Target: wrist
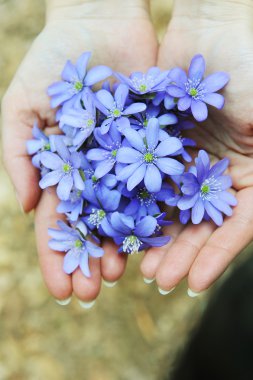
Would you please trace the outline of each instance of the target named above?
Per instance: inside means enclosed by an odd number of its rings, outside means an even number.
[[[219,0],[221,1],[213,0],[174,0],[173,16],[177,17],[178,16],[182,17],[183,16],[196,19],[204,20],[227,21],[232,20],[236,20],[247,17],[252,17],[253,11],[253,0],[241,0],[240,2],[235,0]]]

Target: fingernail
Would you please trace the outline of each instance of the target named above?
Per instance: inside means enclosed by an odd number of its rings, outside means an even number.
[[[71,298],[73,297],[69,297],[69,298],[61,300],[57,299],[55,299],[56,303],[57,303],[62,306],[68,305],[71,301]]]
[[[94,300],[89,302],[85,302],[80,300],[78,300],[80,306],[85,309],[89,309],[92,308],[96,301],[97,300]]]
[[[19,198],[19,196],[17,192],[15,190],[15,195],[18,203],[19,205],[20,210],[24,215],[24,211],[23,206]]]
[[[111,282],[104,280],[103,279],[103,283],[106,287],[110,288],[114,287],[117,283],[117,281]]]
[[[161,295],[166,295],[172,292],[175,288],[176,287],[174,287],[169,290],[164,290],[159,287],[158,286],[158,290]]]
[[[192,291],[189,287],[187,291],[189,297],[193,298],[199,296],[200,294],[200,292],[196,292]]]
[[[156,279],[154,278],[145,278],[144,276],[143,281],[144,279],[144,283],[149,284],[150,284]]]

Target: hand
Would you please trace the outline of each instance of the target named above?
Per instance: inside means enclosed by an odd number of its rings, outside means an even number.
[[[253,239],[253,118],[252,114],[253,108],[253,47],[251,20],[253,13],[253,6],[251,1],[234,2],[226,1],[219,2],[215,1],[177,0],[172,18],[159,51],[158,64],[163,70],[178,66],[186,68],[194,54],[200,53],[205,57],[207,65],[207,74],[217,71],[227,71],[232,78],[227,86],[224,94],[226,101],[225,110],[219,111],[209,106],[209,121],[200,124],[188,135],[197,142],[197,149],[204,148],[213,156],[219,159],[227,156],[230,160],[229,173],[232,177],[234,188],[237,192],[238,205],[235,209],[232,217],[226,218],[222,227],[216,228],[209,223],[204,222],[199,225],[190,225],[183,227],[176,223],[166,231],[174,237],[167,247],[149,249],[140,265],[145,278],[155,278],[159,287],[165,290],[169,290],[175,287],[184,277],[188,276],[188,284],[190,289],[197,293],[207,289],[226,269],[235,257]]]
[[[50,8],[48,12],[46,25],[44,29],[34,42],[30,50],[22,63],[5,95],[2,105],[3,125],[3,145],[5,165],[14,184],[18,198],[26,213],[36,207],[35,220],[35,227],[39,257],[42,273],[49,290],[56,299],[64,300],[71,296],[73,291],[80,300],[87,302],[95,299],[99,293],[102,278],[111,282],[115,281],[123,274],[126,262],[126,256],[116,254],[116,246],[112,243],[104,242],[105,256],[101,259],[91,260],[90,265],[93,276],[89,279],[84,277],[79,268],[71,277],[63,272],[63,255],[48,248],[48,227],[56,227],[56,222],[61,216],[55,212],[58,201],[53,190],[41,192],[38,186],[38,180],[39,174],[31,164],[31,160],[26,151],[26,141],[31,138],[31,132],[34,121],[37,117],[42,128],[55,126],[54,113],[50,108],[49,99],[46,93],[48,85],[58,80],[63,67],[67,58],[75,61],[83,51],[92,51],[92,60],[91,65],[102,64],[110,66],[114,70],[128,74],[132,71],[139,70],[145,70],[156,63],[157,43],[155,35],[149,16],[149,5],[146,0],[122,1],[109,0],[103,1],[65,1],[65,6],[63,0],[56,1],[52,0]]]

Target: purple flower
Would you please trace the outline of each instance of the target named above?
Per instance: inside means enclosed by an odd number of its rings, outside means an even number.
[[[96,96],[98,100],[96,105],[100,110],[106,117],[101,126],[101,133],[103,134],[107,133],[111,126],[113,122],[121,129],[123,129],[130,126],[130,123],[128,119],[128,116],[145,110],[147,106],[143,103],[133,103],[127,106],[125,106],[128,96],[129,91],[128,87],[124,84],[119,84],[115,92],[114,98],[109,91],[103,89],[97,92]]]
[[[59,124],[60,128],[64,130],[64,126],[66,129],[66,126],[73,128],[75,131],[73,135],[73,145],[77,147],[81,146],[86,139],[91,135],[95,127],[96,123],[96,110],[93,98],[93,94],[87,89],[85,89],[82,94],[81,100],[85,109],[82,108],[81,105],[77,108],[73,108],[67,109],[66,113],[63,113],[60,119],[60,123]]]
[[[84,190],[84,181],[79,171],[82,162],[81,157],[82,153],[75,152],[71,154],[64,144],[61,138],[55,139],[56,150],[58,154],[50,152],[43,152],[41,155],[41,163],[47,168],[52,170],[47,174],[40,180],[39,184],[42,189],[58,184],[57,189],[57,193],[58,197],[62,200],[68,200],[74,185],[77,190]]]
[[[135,124],[138,129],[141,128],[146,128],[148,123],[149,119],[153,118],[157,118],[157,119],[159,123],[160,127],[176,124],[178,120],[176,115],[172,113],[167,113],[161,112],[161,107],[150,104],[145,111],[146,112],[135,114],[135,119],[131,120],[130,119],[131,125],[131,127],[135,126]]]
[[[226,158],[218,162],[210,168],[210,161],[207,153],[201,149],[195,161],[197,167],[191,167],[188,173],[173,178],[181,190],[182,195],[177,202],[177,207],[184,212],[183,213],[180,219],[183,224],[187,223],[190,217],[194,224],[199,224],[205,216],[209,216],[219,227],[223,222],[223,218],[222,213],[228,216],[232,216],[232,210],[230,206],[235,206],[237,202],[236,198],[226,190],[232,186],[231,177],[222,173],[228,168],[229,160]]]
[[[154,118],[149,120],[148,125],[145,131],[145,136],[143,139],[138,132],[129,128],[124,131],[124,134],[127,140],[132,147],[123,147],[119,149],[116,158],[117,162],[127,164],[117,175],[117,179],[120,181],[127,181],[127,189],[130,191],[140,183],[144,178],[144,184],[148,191],[152,193],[160,191],[162,184],[162,173],[169,175],[173,175],[182,174],[184,169],[184,165],[174,159],[167,157],[182,148],[182,143],[175,137],[169,137],[161,142],[159,144],[159,122]]]
[[[52,238],[49,242],[49,247],[54,250],[62,252],[67,252],[64,258],[63,268],[65,273],[69,274],[73,273],[79,266],[84,275],[89,278],[91,275],[89,267],[89,257],[98,258],[102,257],[104,253],[103,249],[95,245],[91,242],[86,239],[87,229],[85,225],[81,222],[77,223],[76,227],[72,228],[67,225],[61,221],[56,222],[61,230],[49,228],[48,230],[49,234]]]
[[[125,215],[129,215],[133,216],[136,220],[140,220],[143,217],[149,215],[154,216],[162,213],[157,203],[158,202],[164,202],[168,197],[170,193],[174,193],[171,186],[165,183],[163,183],[160,191],[156,193],[151,193],[143,186],[139,186],[130,192],[127,191],[127,189],[122,189],[121,194],[131,199],[130,201],[124,210]]]
[[[194,56],[191,62],[188,73],[188,78],[184,71],[180,68],[175,68],[171,70],[169,76],[173,84],[169,85],[167,89],[167,93],[174,98],[179,98],[177,107],[180,111],[184,111],[190,108],[194,117],[198,121],[204,121],[208,115],[208,110],[206,104],[208,104],[220,109],[224,106],[224,97],[216,92],[225,86],[229,80],[228,74],[224,72],[217,72],[208,76],[202,80],[205,70],[205,62],[202,55],[199,54]]]
[[[76,222],[83,211],[84,200],[82,197],[82,191],[75,189],[71,191],[69,198],[69,200],[60,202],[56,209],[58,213],[65,213],[65,214],[71,222]]]
[[[86,87],[91,87],[96,83],[108,77],[112,74],[112,70],[105,66],[96,66],[87,71],[87,65],[90,58],[91,54],[90,52],[86,52],[79,57],[77,61],[76,65],[74,65],[68,60],[62,72],[62,81],[57,82],[49,86],[48,90],[48,94],[51,98],[51,107],[54,108],[58,106],[71,99],[70,105],[74,104],[75,101],[81,101],[81,96],[82,90]]]
[[[122,214],[118,212],[114,212],[106,219],[103,228],[107,236],[112,237],[117,245],[120,245],[119,252],[124,252],[130,254],[132,254],[140,251],[147,247],[153,246],[158,247],[162,246],[168,243],[171,237],[167,236],[151,237],[155,232],[157,228],[157,219],[151,216],[146,216],[136,223],[135,222],[133,217]]]
[[[94,136],[100,147],[92,149],[87,152],[86,156],[88,160],[93,161],[97,163],[95,169],[94,176],[99,179],[111,171],[114,166],[116,162],[116,156],[119,149],[121,145],[122,136],[114,124],[110,129],[108,134],[102,134],[101,128],[96,128],[94,131]]]
[[[134,94],[143,95],[149,93],[161,91],[165,89],[168,84],[168,71],[163,72],[157,67],[151,67],[146,74],[139,72],[135,72],[130,75],[130,77],[126,77],[126,76],[120,73],[115,73],[115,75],[121,82],[126,84]]]

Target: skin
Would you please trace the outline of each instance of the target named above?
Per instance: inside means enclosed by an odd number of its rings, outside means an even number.
[[[54,213],[58,201],[53,190],[41,192],[38,187],[38,174],[31,164],[26,152],[25,141],[31,137],[31,129],[36,116],[39,120],[41,127],[52,127],[54,123],[54,114],[50,108],[45,90],[49,84],[59,79],[62,63],[68,58],[75,60],[84,50],[93,52],[91,65],[106,64],[126,74],[139,70],[145,71],[150,66],[157,65],[163,69],[179,65],[185,67],[195,53],[203,54],[207,62],[207,73],[222,70],[230,73],[231,81],[225,92],[227,104],[222,112],[210,109],[210,120],[190,132],[192,138],[216,158],[228,157],[231,161],[230,172],[239,203],[232,217],[226,219],[222,227],[217,229],[213,224],[204,223],[200,225],[183,227],[176,223],[166,231],[174,238],[166,247],[148,249],[141,264],[141,270],[145,278],[155,278],[159,287],[168,290],[176,286],[187,275],[189,287],[196,292],[206,289],[221,275],[234,258],[253,238],[252,222],[253,218],[253,132],[252,121],[253,97],[251,92],[253,51],[250,21],[252,9],[249,2],[222,1],[217,4],[213,1],[177,0],[171,21],[159,50],[154,30],[150,21],[148,1],[117,1],[117,8],[115,0],[101,1],[74,1],[48,1],[48,15],[45,28],[34,42],[6,93],[2,105],[4,162],[16,189],[19,200],[26,213],[36,207],[35,218],[37,243],[41,268],[46,285],[53,296],[58,299],[68,298],[73,292],[80,300],[87,301],[95,299],[99,293],[102,278],[112,282],[119,279],[125,270],[125,257],[116,254],[116,248],[112,243],[104,242],[105,256],[100,260],[91,260],[92,279],[86,279],[78,269],[71,277],[62,272],[63,255],[58,252],[52,252],[47,245],[48,240],[47,227],[55,227],[59,214]]]
[[[49,1],[46,24],[44,29],[36,39],[19,68],[3,99],[2,106],[3,128],[3,149],[5,166],[14,184],[18,199],[26,213],[35,208],[35,229],[40,265],[45,282],[51,294],[56,298],[61,300],[68,298],[73,292],[81,301],[90,301],[96,298],[99,293],[102,277],[107,281],[114,282],[123,274],[126,263],[126,256],[117,254],[117,247],[112,243],[104,242],[105,256],[101,259],[94,259],[89,262],[93,276],[89,279],[84,277],[79,269],[74,272],[72,276],[67,275],[62,271],[63,257],[61,253],[51,251],[48,247],[49,238],[47,232],[48,227],[56,227],[56,221],[62,216],[56,213],[55,209],[58,203],[54,188],[41,192],[38,186],[38,172],[32,167],[30,159],[26,152],[26,141],[32,137],[31,130],[36,117],[41,127],[55,132],[54,123],[54,112],[50,109],[49,100],[46,91],[48,85],[60,79],[59,74],[62,70],[64,62],[68,59],[75,61],[84,51],[93,51],[91,65],[104,64],[126,74],[135,70],[145,71],[156,63],[158,45],[153,26],[150,21],[149,14],[149,4],[146,0],[120,1],[111,0],[103,1],[95,1]]]
[[[166,247],[150,249],[146,254],[141,264],[141,271],[146,278],[155,278],[159,287],[165,290],[174,288],[187,275],[189,288],[196,292],[200,292],[208,288],[226,269],[233,260],[240,252],[253,238],[253,120],[252,114],[253,106],[253,93],[251,83],[253,83],[253,48],[251,23],[253,11],[253,2],[245,1],[239,2],[225,1],[219,2],[215,1],[177,0],[172,18],[159,51],[158,66],[164,69],[170,67],[180,66],[186,69],[192,57],[198,53],[203,54],[207,63],[207,74],[217,71],[227,71],[232,78],[224,92],[226,104],[222,112],[209,106],[209,116],[208,121],[200,124],[188,135],[197,141],[198,148],[203,148],[209,152],[214,159],[220,159],[226,156],[230,159],[229,173],[232,177],[234,187],[238,201],[238,205],[235,209],[232,217],[226,218],[222,227],[218,228],[211,224],[190,225],[183,228],[175,223],[172,231],[173,237],[172,242]]]

